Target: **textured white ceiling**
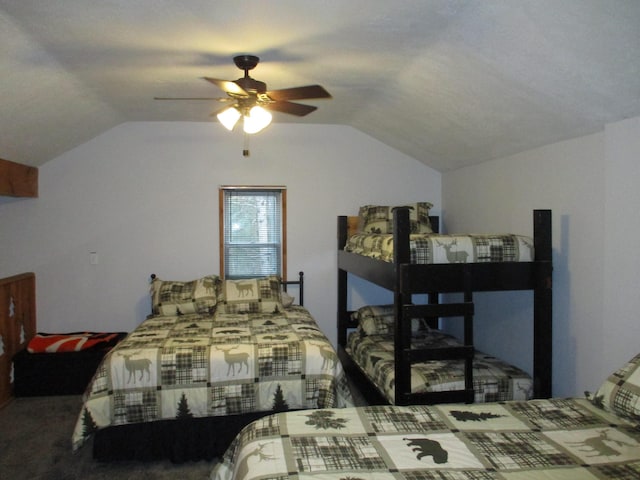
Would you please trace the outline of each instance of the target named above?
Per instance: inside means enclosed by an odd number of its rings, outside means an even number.
[[[124,121],[217,121],[209,115],[220,106],[207,101],[155,102],[153,96],[217,96],[223,93],[200,77],[235,79],[243,75],[232,63],[232,57],[243,52],[258,55],[262,61],[250,75],[274,89],[320,83],[334,96],[332,100],[300,101],[320,108],[302,119],[275,112],[274,121],[350,125],[442,172],[600,130],[606,123],[640,115],[640,0],[329,0],[323,1],[265,0],[0,0],[0,158],[36,166]]]

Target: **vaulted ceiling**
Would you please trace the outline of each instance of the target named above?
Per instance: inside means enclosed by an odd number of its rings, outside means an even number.
[[[0,0],[0,157],[36,167],[114,126],[126,121],[218,121],[209,115],[221,106],[208,101],[155,102],[153,96],[222,96],[221,90],[200,78],[204,76],[233,80],[243,75],[232,62],[233,55],[250,53],[262,59],[251,75],[275,89],[311,84],[324,85],[334,99],[300,101],[320,108],[304,118],[275,113],[273,121],[350,125],[442,172],[601,130],[605,124],[640,114],[640,0],[333,0],[246,0],[238,1],[188,0]]]

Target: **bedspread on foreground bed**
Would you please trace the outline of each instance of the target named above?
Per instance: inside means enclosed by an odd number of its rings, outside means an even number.
[[[346,378],[334,349],[304,306],[292,306],[279,314],[233,314],[162,316],[148,318],[104,359],[85,394],[85,402],[79,416],[72,440],[74,450],[78,449],[94,430],[109,426],[178,418],[182,416],[204,417],[263,411],[279,411],[289,409],[338,407],[351,406],[352,402]]]
[[[473,386],[475,394],[474,402],[487,402],[511,400],[526,400],[532,397],[533,385],[531,377],[525,372],[495,357],[476,350],[473,362]],[[350,333],[346,350],[353,359],[383,392],[391,404],[395,402],[394,334],[362,335],[358,330]],[[412,365],[411,392],[416,393],[454,390],[464,388],[464,360],[435,360]],[[412,347],[417,348],[433,348],[462,345],[455,338],[437,330],[430,330],[425,332],[415,332],[412,338]]]
[[[502,262],[531,262],[534,257],[533,239],[529,237],[511,234],[495,234],[491,235],[479,234],[456,235],[434,234],[411,234],[409,238],[410,246],[410,263],[427,264]],[[362,234],[352,235],[347,241],[345,251],[355,253],[388,262],[393,262],[393,234]]]
[[[640,429],[620,418],[597,409],[585,399],[552,399],[488,404],[421,406],[385,406],[291,412],[266,417],[246,427],[232,444],[211,475],[212,480],[244,480],[297,478],[329,480],[333,479],[488,480],[555,480],[640,479]]]

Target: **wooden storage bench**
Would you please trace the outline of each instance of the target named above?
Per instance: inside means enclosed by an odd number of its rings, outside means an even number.
[[[14,396],[22,396],[66,395],[82,394],[90,381],[105,354],[111,350],[115,344],[126,336],[126,332],[118,332],[115,341],[101,346],[79,351],[56,353],[30,353],[26,348],[14,355]]]

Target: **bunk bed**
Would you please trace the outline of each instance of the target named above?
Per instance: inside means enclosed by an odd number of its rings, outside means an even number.
[[[189,282],[163,281],[152,275],[152,314],[106,355],[86,390],[72,437],[74,452],[93,438],[93,457],[100,461],[169,459],[176,463],[192,460],[211,459],[223,453],[239,430],[252,421],[275,411],[350,406],[352,402],[348,384],[335,350],[304,305],[303,275],[301,271],[299,280],[283,282],[276,276],[226,281],[212,275]],[[296,285],[298,305],[287,305],[294,299],[280,291]]]
[[[400,405],[457,402],[470,403],[474,401],[473,363],[476,352],[473,341],[474,292],[517,290],[530,290],[533,294],[533,398],[547,398],[551,396],[552,344],[552,271],[551,210],[533,210],[533,256],[525,261],[498,261],[439,263],[413,263],[410,242],[412,227],[408,207],[394,208],[392,222],[393,259],[386,261],[345,250],[348,239],[358,231],[359,217],[338,216],[338,354],[348,375],[370,404],[390,404]],[[348,283],[350,273],[393,292],[393,305],[395,320],[393,324],[394,359],[393,402],[384,392],[384,387],[376,385],[349,353],[348,336],[359,326],[348,306]],[[423,362],[447,360],[463,361],[464,365],[464,387],[451,390],[412,392],[411,365]],[[450,317],[462,318],[464,322],[463,339],[460,345],[447,345],[436,348],[417,348],[412,343],[412,319],[424,318],[432,329]],[[462,294],[462,301],[442,303],[441,294]],[[438,233],[439,221],[438,217],[429,217],[432,231]],[[426,304],[413,304],[415,294],[425,294]]]

